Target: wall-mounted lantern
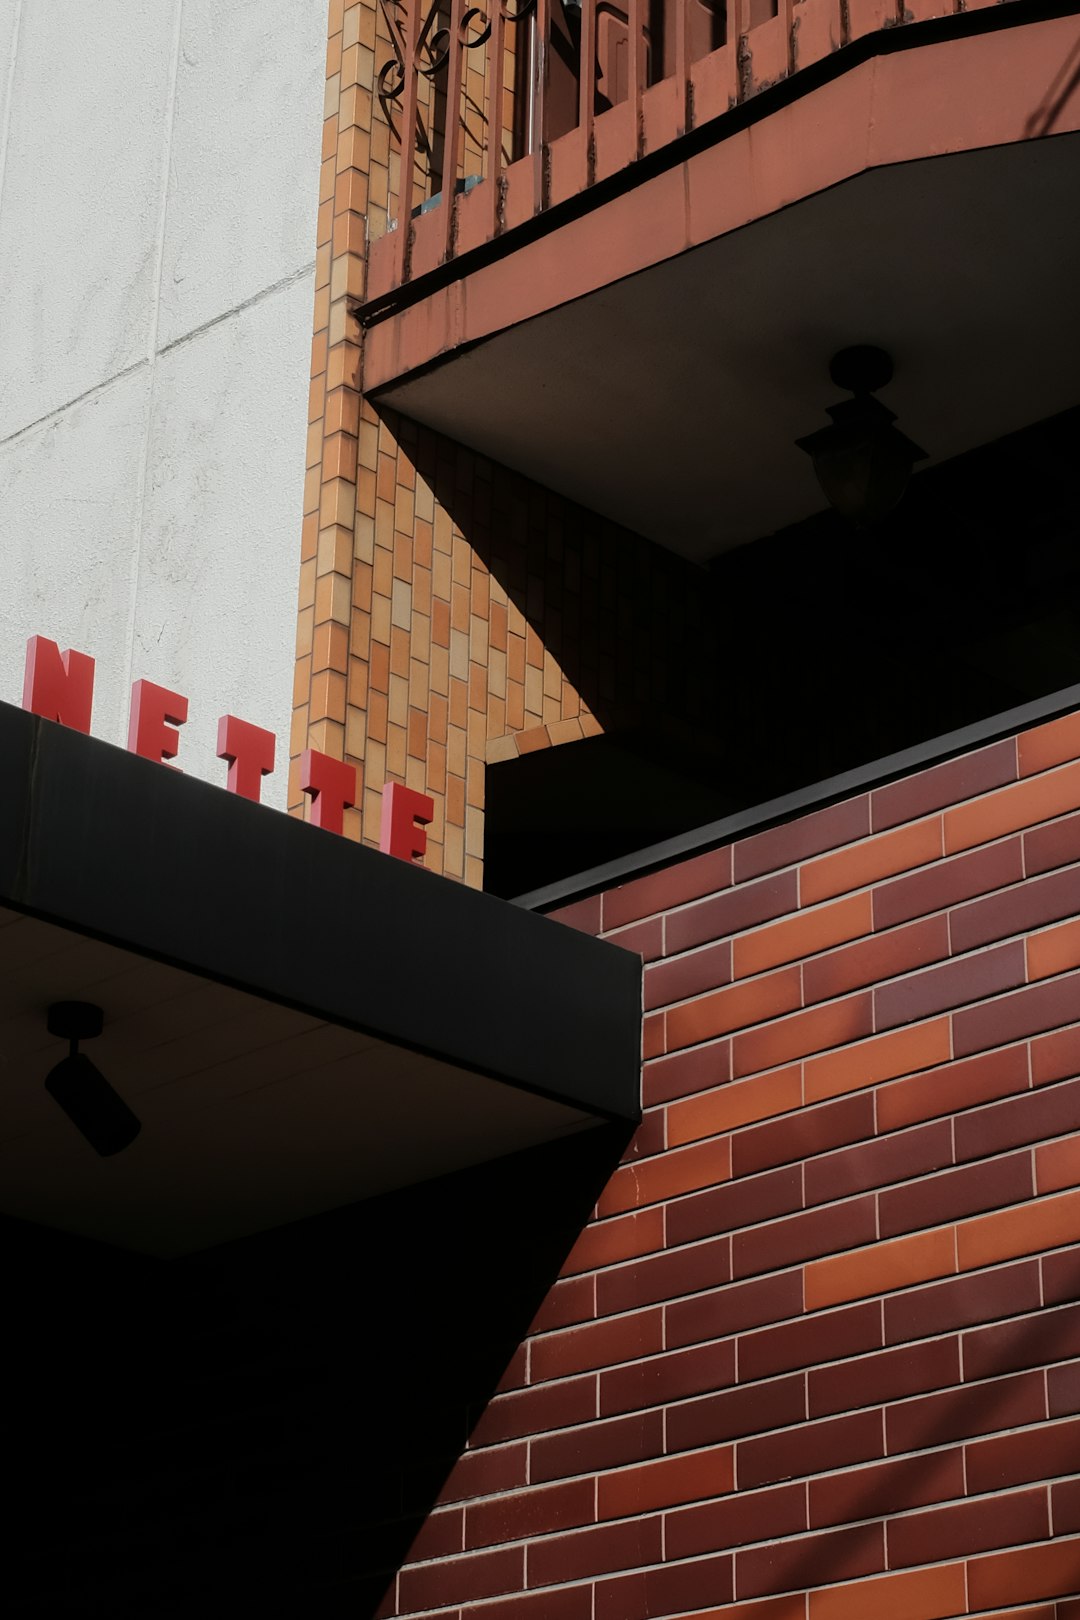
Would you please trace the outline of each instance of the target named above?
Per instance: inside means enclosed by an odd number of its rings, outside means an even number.
[[[908,484],[913,465],[928,455],[894,426],[895,415],[872,394],[888,383],[893,375],[892,359],[883,349],[862,344],[839,351],[830,362],[830,378],[836,386],[850,390],[854,397],[826,409],[833,424],[794,442],[811,457],[818,481],[829,503],[851,521],[864,525],[878,522],[897,506]]]

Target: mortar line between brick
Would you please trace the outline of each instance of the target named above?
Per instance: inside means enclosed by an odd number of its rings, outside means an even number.
[[[1042,1251],[1013,1255],[992,1265],[951,1272],[925,1278],[908,1286],[889,1290],[887,1294],[847,1300],[796,1315],[787,1316],[678,1345],[663,1345],[660,1350],[595,1367],[587,1367],[540,1380],[538,1384],[524,1387],[546,1387],[596,1372],[603,1372],[647,1363],[659,1356],[687,1352],[706,1344],[750,1336],[755,1333],[816,1318],[822,1318],[860,1304],[901,1297],[916,1291],[1001,1270],[1040,1259]],[[606,1325],[641,1314],[664,1312],[673,1305],[710,1296],[728,1288],[736,1289],[763,1281],[802,1272],[809,1266],[842,1256],[825,1255],[768,1272],[764,1272],[646,1306],[636,1306],[579,1323],[530,1335],[529,1346],[601,1325]],[[1030,1198],[1024,1206],[1012,1205],[912,1233],[901,1234],[884,1242],[901,1242],[992,1216],[1000,1216],[1041,1201]],[[900,1340],[892,1345],[886,1344],[879,1349],[900,1349],[905,1345],[937,1338],[946,1338],[967,1329],[962,1325],[913,1340]],[[1080,1191],[1074,1188],[1046,1195],[1042,1202]],[[1068,1243],[1048,1252],[1070,1252],[1080,1248],[1077,1243]],[[1022,1313],[994,1320],[1020,1320],[1033,1313]],[[789,1374],[779,1373],[757,1382],[766,1382]],[[860,1246],[863,1251],[879,1246],[872,1243]]]

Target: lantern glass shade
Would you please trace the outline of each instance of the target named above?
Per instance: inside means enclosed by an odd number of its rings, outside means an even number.
[[[879,522],[895,508],[907,487],[914,463],[925,458],[927,454],[894,426],[895,416],[881,402],[865,393],[827,409],[833,424],[795,442],[811,457],[817,479],[830,505],[854,523],[869,524]]]

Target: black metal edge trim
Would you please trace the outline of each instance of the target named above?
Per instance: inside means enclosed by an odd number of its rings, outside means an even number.
[[[0,702],[0,744],[7,790],[0,798],[0,904],[78,933],[566,1105],[604,1121],[627,1122],[640,1117],[641,961],[636,955],[538,918],[523,931],[521,909],[339,837]]]
[[[543,911],[570,903],[683,859],[779,824],[811,810],[817,810],[857,792],[878,787],[917,770],[930,767],[1023,730],[1034,723],[1050,720],[1080,707],[1080,685],[1074,685],[1038,699],[774,799],[512,899],[511,903],[525,909]]]
[[[554,231],[730,137],[877,56],[1049,20],[1080,12],[1080,0],[999,0],[997,5],[877,30],[802,68],[673,140],[571,198],[544,209],[505,233],[366,303],[357,303],[352,311],[362,328],[366,329]],[[372,399],[419,376],[451,357],[445,353],[371,390]],[[475,344],[457,346],[452,354],[464,353]]]
[[[142,945],[23,902],[0,897],[0,907],[140,957],[307,1016],[351,1030],[356,1033],[446,1065],[461,1068],[481,1078],[593,1116],[597,1124],[639,1123],[641,1116],[640,1102],[636,1107],[615,1108],[591,1099],[584,1099],[568,1091],[544,1085],[416,1041],[305,1000],[255,985],[249,980],[197,965],[156,948]]]

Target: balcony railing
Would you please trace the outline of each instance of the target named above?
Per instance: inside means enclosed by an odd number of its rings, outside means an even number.
[[[371,301],[572,196],[868,33],[986,5],[992,0],[477,0],[380,0],[382,62],[375,87],[392,134],[390,230],[372,246],[367,294]]]

